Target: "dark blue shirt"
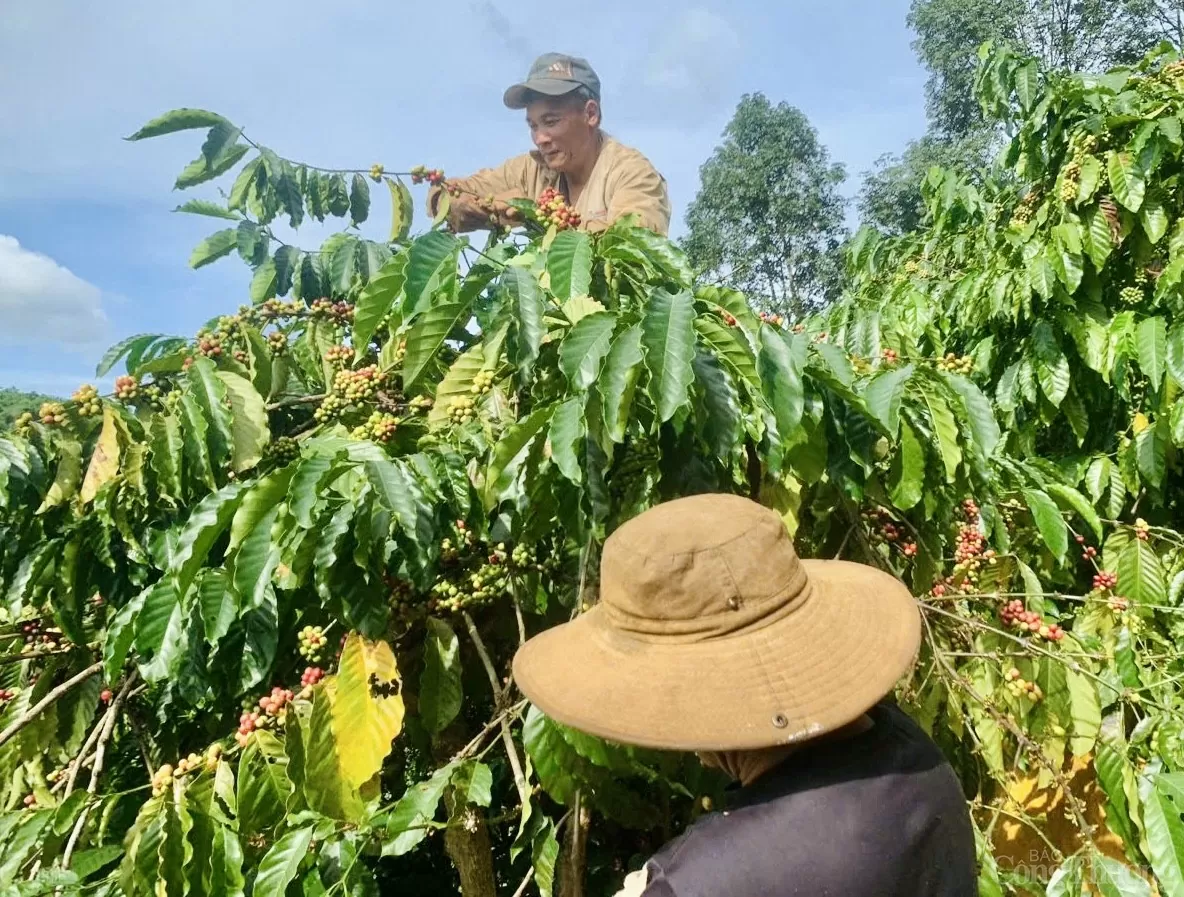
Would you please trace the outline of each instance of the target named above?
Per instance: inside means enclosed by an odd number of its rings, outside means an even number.
[[[869,711],[874,727],[848,739],[805,746],[749,786],[736,791],[726,810],[702,818],[649,861],[646,897],[977,897],[977,878],[974,836],[965,799],[955,774],[932,740],[898,708],[885,702]]]

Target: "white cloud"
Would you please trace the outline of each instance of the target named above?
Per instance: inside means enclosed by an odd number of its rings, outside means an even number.
[[[99,342],[107,336],[108,320],[101,303],[102,295],[99,288],[80,278],[48,256],[24,248],[15,237],[0,234],[0,343],[24,345],[50,342],[79,347]]]

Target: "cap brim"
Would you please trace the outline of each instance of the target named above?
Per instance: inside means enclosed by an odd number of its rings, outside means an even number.
[[[579,88],[581,84],[567,80],[542,78],[544,79],[531,79],[519,84],[514,85],[507,89],[504,95],[504,102],[507,107],[513,109],[523,109],[529,104],[531,93],[549,96],[562,96]]]
[[[799,742],[833,731],[858,718],[890,692],[915,661],[921,638],[921,619],[916,600],[898,580],[869,566],[839,561],[803,561],[813,591],[808,600],[777,621],[757,631],[696,643],[660,644],[635,638],[611,626],[603,606],[596,606],[573,621],[544,632],[527,642],[514,657],[513,674],[520,688],[544,713],[562,724],[619,743],[669,750],[710,751],[755,749]]]

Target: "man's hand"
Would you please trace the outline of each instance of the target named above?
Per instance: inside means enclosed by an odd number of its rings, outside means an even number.
[[[449,223],[453,231],[464,231],[485,229],[495,222],[499,226],[512,227],[523,222],[522,214],[515,208],[509,204],[511,200],[521,199],[520,191],[506,191],[496,194],[477,195],[462,184],[459,193],[449,197]],[[431,209],[434,212],[439,198],[432,203]]]

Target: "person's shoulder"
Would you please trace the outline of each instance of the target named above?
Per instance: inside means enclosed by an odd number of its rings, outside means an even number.
[[[605,149],[610,152],[614,169],[626,172],[635,172],[648,171],[662,177],[648,157],[636,148],[625,144],[610,136],[605,138]]]

